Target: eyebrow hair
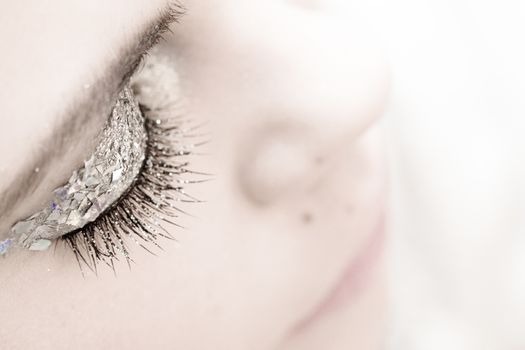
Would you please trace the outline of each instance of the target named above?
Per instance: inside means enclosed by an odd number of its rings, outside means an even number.
[[[6,217],[13,212],[19,203],[33,193],[43,180],[50,167],[64,155],[69,147],[75,144],[79,136],[90,123],[101,118],[105,121],[109,118],[118,94],[129,81],[132,76],[140,67],[149,50],[161,40],[163,35],[170,30],[170,26],[173,22],[177,22],[184,13],[183,9],[179,4],[170,3],[166,8],[162,9],[156,17],[145,25],[143,30],[135,35],[135,39],[118,50],[118,54],[102,69],[104,73],[86,88],[86,86],[80,86],[76,97],[71,99],[72,103],[67,107],[50,133],[37,150],[35,156],[31,162],[15,176],[15,180],[8,184],[5,190],[0,193],[0,217]]]

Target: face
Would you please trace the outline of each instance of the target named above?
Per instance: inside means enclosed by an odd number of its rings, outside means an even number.
[[[185,12],[151,56],[163,56],[163,65],[178,77],[169,85],[171,97],[177,100],[177,114],[195,125],[199,140],[207,140],[187,157],[191,169],[208,175],[190,173],[183,190],[202,201],[176,203],[182,212],[164,227],[176,240],[160,239],[153,255],[130,242],[130,269],[125,258],[114,261],[114,270],[101,263],[95,273],[84,267],[84,277],[71,249],[61,243],[44,251],[14,250],[0,260],[0,335],[3,347],[30,349],[102,348],[121,349],[375,349],[380,345],[384,310],[382,260],[385,215],[385,171],[383,165],[380,119],[388,85],[385,65],[368,28],[358,21],[329,11],[322,1],[214,1],[194,0],[184,2]],[[4,47],[0,61],[2,121],[0,132],[0,192],[3,199],[0,227],[0,242],[15,223],[48,206],[54,188],[61,187],[94,151],[134,58],[129,48],[141,47],[136,41],[157,20],[168,4],[164,0],[56,1],[51,5],[32,0],[23,0],[4,5],[0,15],[0,42]],[[150,85],[162,84],[163,74],[147,80]],[[140,91],[141,70],[133,77]]]

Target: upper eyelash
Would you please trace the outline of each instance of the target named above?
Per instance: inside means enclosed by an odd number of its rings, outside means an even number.
[[[191,153],[188,147],[181,147],[170,140],[175,132],[179,138],[184,131],[176,122],[178,118],[170,120],[152,119],[147,117],[148,109],[143,107],[145,114],[148,137],[146,149],[146,158],[141,171],[135,182],[125,195],[108,211],[100,216],[97,220],[77,231],[66,235],[61,238],[73,251],[80,265],[85,265],[95,270],[98,263],[102,260],[114,269],[114,260],[122,256],[128,263],[132,261],[124,237],[129,239],[149,252],[148,244],[160,248],[157,239],[161,237],[173,239],[172,235],[163,227],[162,223],[176,224],[170,219],[183,212],[174,205],[175,202],[199,202],[199,200],[186,193],[183,185],[191,181],[181,179],[182,175],[195,172],[188,169],[189,161],[185,160]],[[179,186],[172,185],[173,182],[178,182]]]
[[[174,70],[153,53],[144,69],[138,76],[133,85],[144,118],[147,132],[146,149],[146,156],[139,174],[131,188],[108,210],[93,222],[79,230],[61,237],[59,241],[72,249],[81,269],[84,264],[96,273],[97,263],[104,262],[115,270],[114,262],[122,256],[129,264],[133,261],[126,243],[130,241],[150,252],[151,246],[161,248],[157,240],[161,238],[174,239],[170,232],[164,228],[164,224],[179,226],[173,219],[186,212],[178,206],[182,203],[197,203],[201,201],[186,192],[187,185],[207,181],[211,175],[189,169],[191,157],[196,155],[195,149],[207,143],[206,135],[201,132],[202,124],[197,124],[180,112],[178,99],[166,98],[167,90],[175,88],[178,78]],[[148,97],[142,90],[149,91],[152,96]],[[156,93],[150,91],[153,85]],[[185,176],[193,177],[188,180]]]
[[[177,226],[171,219],[184,212],[172,203],[177,202],[201,202],[186,193],[183,186],[172,186],[172,183],[187,184],[194,181],[181,180],[181,176],[188,173],[208,175],[188,169],[189,163],[186,159],[197,144],[185,144],[183,141],[194,128],[183,128],[185,123],[180,116],[167,119],[152,115],[152,106],[141,105],[141,110],[145,119],[147,134],[146,157],[138,177],[130,189],[107,211],[81,229],[63,236],[57,242],[62,242],[72,250],[81,270],[83,264],[95,272],[99,262],[103,261],[115,270],[114,260],[121,256],[125,258],[128,264],[132,261],[124,237],[129,238],[143,248],[151,253],[147,246],[148,243],[161,248],[157,241],[159,237],[173,239],[172,235],[162,226],[162,222]],[[123,78],[123,82],[128,81],[142,69],[146,60],[159,42],[164,39],[164,34],[171,31],[169,26],[185,14],[185,10],[180,4],[172,2],[162,14],[160,23],[150,29],[155,34],[147,36],[155,39],[148,43],[148,47],[134,63],[132,69]],[[170,138],[177,132],[178,144]],[[159,106],[155,109],[159,113]],[[175,193],[179,198],[173,197]]]

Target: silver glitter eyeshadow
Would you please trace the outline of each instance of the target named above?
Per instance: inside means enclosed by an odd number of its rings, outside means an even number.
[[[109,119],[100,138],[100,142],[92,156],[85,162],[83,167],[73,173],[67,184],[53,191],[53,199],[47,207],[24,220],[18,222],[11,229],[9,239],[0,243],[0,255],[4,255],[13,246],[19,246],[38,251],[46,250],[50,246],[52,241],[64,235],[82,228],[87,224],[96,220],[101,214],[115,203],[130,187],[139,174],[145,158],[147,135],[144,118],[130,88],[126,86],[120,94]]]

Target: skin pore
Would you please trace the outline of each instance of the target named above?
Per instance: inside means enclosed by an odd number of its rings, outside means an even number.
[[[323,10],[323,2],[191,0],[183,3],[186,13],[161,48],[179,72],[186,113],[197,121],[207,121],[212,141],[206,154],[194,158],[194,168],[214,174],[213,181],[191,187],[191,194],[206,201],[183,208],[196,217],[181,217],[186,230],[172,229],[177,242],[160,242],[164,250],[155,257],[139,249],[132,251],[134,263],[130,272],[124,262],[117,266],[117,277],[103,265],[98,274],[82,277],[72,254],[62,248],[41,253],[21,252],[0,260],[0,334],[2,346],[12,349],[261,349],[376,349],[380,341],[384,311],[381,256],[363,253],[378,234],[385,214],[385,175],[379,119],[386,97],[388,78],[382,56],[365,26],[354,21],[352,25]],[[164,1],[55,1],[52,6],[33,0],[4,5],[0,15],[0,43],[4,46],[0,72],[4,82],[0,95],[3,109],[0,132],[0,190],[10,187],[14,176],[37,154],[42,140],[49,135],[75,93],[105,73],[101,68],[168,4]],[[2,229],[9,228],[17,219],[39,209],[52,189],[64,181],[93,150],[93,142],[106,119],[94,118],[62,158],[49,165],[33,195],[18,204],[9,215],[0,212]],[[374,261],[353,270],[344,300],[328,300],[354,261]]]

